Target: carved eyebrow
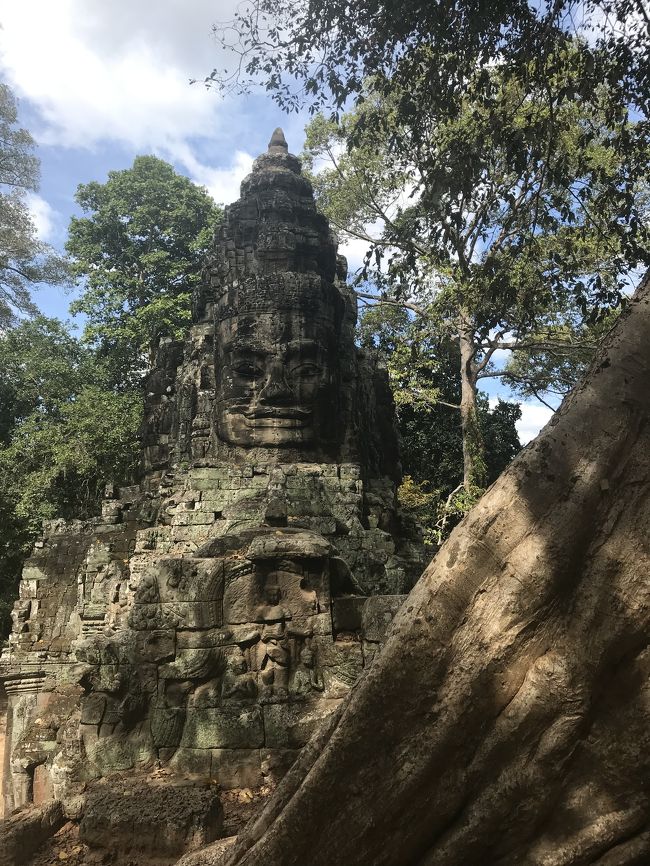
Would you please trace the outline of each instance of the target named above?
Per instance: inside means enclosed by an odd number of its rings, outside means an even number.
[[[261,356],[266,356],[269,354],[269,350],[259,345],[252,344],[247,341],[245,342],[241,340],[233,340],[223,344],[223,353],[236,352],[241,354]]]
[[[222,352],[227,353],[237,353],[241,355],[264,357],[275,354],[274,352],[258,344],[251,344],[248,340],[234,339],[223,344]],[[291,357],[301,357],[306,356],[313,357],[321,352],[325,354],[326,350],[322,344],[314,340],[295,340],[288,343],[283,347],[284,355]]]
[[[292,341],[287,344],[286,354],[290,356],[301,356],[305,355],[314,356],[321,352],[325,353],[325,346],[314,340],[306,340],[302,341]]]

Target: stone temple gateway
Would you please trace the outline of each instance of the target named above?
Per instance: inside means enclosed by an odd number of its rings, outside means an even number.
[[[384,369],[354,346],[356,303],[327,221],[316,209],[310,185],[279,129],[242,184],[240,200],[228,207],[193,305],[193,324],[184,342],[162,341],[146,385],[142,483],[135,487],[107,491],[101,517],[89,522],[50,521],[24,569],[10,638],[0,662],[0,715],[6,714],[1,780],[5,816],[18,806],[61,800],[68,814],[81,815],[93,785],[108,785],[112,777],[163,768],[173,777],[213,779],[224,789],[272,784],[286,771],[317,725],[339,704],[380,645],[387,625],[424,565],[418,529],[404,522],[395,503],[399,468],[392,402]]]

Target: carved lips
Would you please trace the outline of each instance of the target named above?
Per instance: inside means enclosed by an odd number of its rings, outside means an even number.
[[[308,426],[311,422],[312,412],[296,407],[258,407],[243,413],[246,425],[252,427],[259,426],[302,427]]]

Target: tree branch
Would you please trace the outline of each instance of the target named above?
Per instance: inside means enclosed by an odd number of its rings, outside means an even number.
[[[366,292],[355,290],[358,297],[362,299],[374,300],[376,304],[400,307],[410,310],[423,318],[431,318],[431,316],[422,308],[408,301],[400,301],[387,298],[381,296]]]

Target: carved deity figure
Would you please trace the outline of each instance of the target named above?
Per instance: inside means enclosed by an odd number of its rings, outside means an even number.
[[[261,653],[260,676],[267,695],[272,695],[276,697],[285,697],[288,693],[290,655],[286,622],[292,617],[280,604],[280,591],[278,587],[267,587],[266,592],[266,603],[258,609],[256,619],[263,624],[261,635]]]
[[[243,182],[241,199],[228,207],[225,220],[219,232],[210,271],[214,341],[215,398],[213,420],[217,439],[234,447],[323,448],[327,450],[340,443],[345,427],[342,393],[343,367],[352,367],[354,308],[345,284],[343,270],[337,270],[336,242],[324,217],[316,211],[309,181],[301,174],[300,163],[288,150],[281,130],[275,130],[267,152],[257,159],[252,172]]]
[[[309,697],[314,691],[319,692],[324,692],[324,683],[322,675],[316,665],[316,657],[314,651],[307,647],[305,647],[300,651],[299,664],[292,678],[291,687],[291,693],[297,696]]]
[[[221,695],[223,699],[246,700],[254,699],[257,695],[257,687],[253,675],[249,672],[247,663],[241,649],[237,648],[236,652],[228,657],[226,668],[221,681]]]

